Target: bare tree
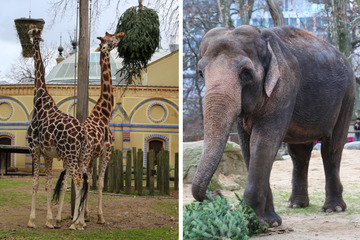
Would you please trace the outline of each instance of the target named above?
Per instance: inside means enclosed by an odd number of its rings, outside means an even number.
[[[20,54],[16,63],[12,64],[11,70],[8,73],[4,74],[5,79],[8,79],[18,83],[26,83],[33,84],[35,77],[35,71],[33,58],[25,58]],[[41,53],[45,69],[45,74],[48,74],[51,69],[56,65],[57,47],[45,45],[41,47]]]
[[[232,0],[218,0],[218,5],[221,18],[222,26],[225,27],[233,27],[233,22],[231,18],[231,14],[230,12],[231,6],[233,2]]]
[[[252,14],[255,0],[237,0],[237,2],[239,9],[238,15],[240,16],[241,24],[244,25],[248,25],[250,21]]]
[[[285,24],[285,20],[281,9],[278,0],[266,0],[267,6],[268,4],[269,11],[272,17],[274,24],[274,26],[281,26]]]
[[[179,6],[177,0],[159,0],[151,1],[149,0],[142,5],[152,8],[158,12],[159,16],[161,32],[164,32],[167,37],[173,36],[178,34],[179,26]],[[114,2],[116,1],[106,0],[91,0],[91,14],[92,30],[96,29],[101,13],[105,10],[115,6],[113,10],[114,21],[110,24],[109,28],[115,29],[118,21],[121,15],[126,9],[123,8],[124,3],[128,3],[128,0],[117,0],[115,5]],[[66,16],[74,15],[76,12],[76,0],[50,0],[50,11],[53,15],[52,23],[54,23],[58,18],[62,18]],[[139,1],[133,1],[135,5]]]
[[[184,18],[183,31],[183,44],[184,48],[183,53],[183,71],[184,75],[183,80],[183,90],[184,134],[185,136],[190,135],[200,137],[202,136],[203,122],[203,93],[205,85],[202,77],[197,74],[199,55],[199,48],[200,42],[205,32],[221,24],[220,20],[220,15],[217,0],[204,1],[184,0],[183,14]],[[187,139],[191,141],[195,139]],[[194,134],[195,131],[199,134]]]

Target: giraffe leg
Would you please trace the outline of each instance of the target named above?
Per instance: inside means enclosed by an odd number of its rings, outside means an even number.
[[[86,183],[85,185],[85,180],[87,183],[87,179],[84,179],[83,175],[79,169],[78,169],[76,173],[73,176],[74,183],[75,187],[76,198],[75,199],[75,207],[74,211],[73,222],[69,229],[74,230],[84,230],[85,223],[84,216],[84,209],[85,199],[83,199],[83,194],[87,189],[88,187]]]
[[[35,217],[36,201],[36,197],[39,185],[39,181],[40,159],[40,153],[38,152],[32,152],[33,166],[34,174],[32,188],[32,197],[31,210],[30,217],[28,222],[27,227],[32,228],[36,228],[35,221]]]
[[[93,171],[92,173],[93,169],[93,161],[91,160],[89,165],[87,169],[88,176],[89,176],[88,180],[89,186],[89,191],[90,189],[90,184],[92,183]],[[90,220],[88,204],[88,199],[89,195],[87,195],[85,202],[85,212],[84,214],[85,222],[89,222]]]
[[[46,227],[52,229],[54,228],[53,223],[53,219],[51,203],[51,199],[52,181],[51,183],[52,177],[52,169],[53,159],[51,158],[45,157],[45,165],[46,179],[46,183],[45,187],[47,198],[47,212],[46,223]]]
[[[99,174],[98,185],[98,219],[97,223],[100,224],[104,224],[105,222],[103,215],[102,206],[102,192],[104,184],[104,177],[107,165],[110,159],[111,155],[111,148],[108,148],[102,158]]]
[[[66,173],[64,177],[64,179],[62,183],[62,187],[61,191],[59,207],[58,212],[56,218],[55,228],[61,228],[61,215],[63,207],[64,201],[65,196],[67,188],[67,182],[69,175],[69,171],[66,171]]]

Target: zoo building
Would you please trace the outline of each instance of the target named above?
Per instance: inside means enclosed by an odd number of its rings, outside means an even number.
[[[122,151],[124,159],[127,151],[135,147],[144,151],[144,162],[146,166],[147,153],[151,148],[157,152],[162,148],[168,150],[170,155],[170,168],[174,167],[175,155],[178,151],[179,115],[179,69],[178,65],[179,53],[177,45],[170,45],[170,49],[159,48],[154,54],[149,62],[147,70],[142,72],[142,80],[133,85],[125,86],[117,73],[121,66],[122,59],[116,56],[116,51],[112,52],[110,57],[115,105],[111,117],[110,126],[113,136],[113,147]],[[32,116],[34,91],[34,81],[18,84],[11,84],[0,81],[0,144],[22,146],[28,146],[26,134]],[[73,46],[72,54],[65,60],[62,56],[62,47],[59,47],[59,55],[57,59],[57,65],[47,74],[46,79],[47,88],[60,110],[69,115],[74,115],[76,104],[76,91],[74,87],[76,80],[75,72],[76,46]],[[100,53],[94,51],[95,47],[90,49],[89,78],[89,90],[88,108],[90,113],[100,95]],[[9,171],[32,172],[32,159],[30,154],[1,153],[1,171],[6,166]],[[62,161],[53,161],[53,171],[63,171]],[[40,171],[44,171],[44,159],[41,158]]]

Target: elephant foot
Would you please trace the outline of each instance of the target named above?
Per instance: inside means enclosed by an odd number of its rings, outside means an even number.
[[[323,211],[326,212],[341,212],[346,210],[346,203],[343,201],[342,196],[341,198],[335,199],[326,200],[323,207]]]
[[[56,220],[54,228],[56,229],[60,229],[62,227],[61,224],[61,220]]]
[[[28,228],[36,228],[36,226],[34,222],[34,219],[30,219],[27,225]]]
[[[288,207],[291,208],[304,208],[309,206],[309,200],[308,196],[304,197],[300,196],[294,197],[291,196],[288,202]]]
[[[260,219],[260,222],[264,223],[269,227],[277,227],[281,225],[282,224],[282,220],[280,216],[277,213],[273,212],[271,213],[266,213],[263,219]]]
[[[54,225],[51,223],[49,222],[51,221],[47,221],[45,225],[46,225],[46,227],[50,229],[54,229]]]
[[[219,197],[223,198],[225,196],[221,193],[220,189],[216,189],[215,191],[211,192],[211,197],[221,196]]]

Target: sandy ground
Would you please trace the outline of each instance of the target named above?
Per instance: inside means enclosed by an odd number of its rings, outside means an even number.
[[[280,239],[305,239],[360,239],[360,216],[359,212],[360,206],[360,200],[359,196],[360,186],[360,150],[344,150],[343,155],[340,175],[342,183],[344,187],[344,196],[354,194],[350,204],[347,201],[348,207],[347,211],[340,213],[333,213],[327,214],[321,212],[321,205],[319,205],[318,212],[314,211],[309,212],[305,211],[298,213],[291,212],[296,210],[291,209],[289,214],[280,214],[284,223],[279,227],[270,229],[270,233],[254,237],[251,239]],[[292,163],[290,160],[278,161],[274,163],[271,175],[271,184],[274,194],[278,193],[279,191],[284,192],[291,193],[291,185]],[[309,185],[310,205],[311,203],[311,194],[315,193],[321,196],[325,196],[325,179],[320,151],[313,151],[309,169]],[[191,184],[184,186],[184,203],[189,203],[194,200],[191,195]],[[274,196],[275,202],[275,206],[282,205],[275,207],[277,211],[286,207],[287,199],[281,199],[281,196]],[[232,192],[228,191],[224,191],[224,195],[235,196]],[[326,200],[323,198],[321,204]],[[239,190],[238,193],[243,194]]]
[[[97,200],[98,196],[97,191],[93,191],[89,195],[90,222],[87,223],[86,229],[143,229],[147,228],[172,227],[178,226],[178,218],[170,215],[167,211],[178,212],[178,192],[171,192],[171,196],[159,197],[131,196],[121,195],[111,195],[104,193],[103,202],[103,213],[105,220],[105,224],[97,224]],[[18,206],[15,208],[6,203],[0,204],[0,229],[5,230],[12,229],[19,230],[26,228],[29,217],[31,202],[29,201],[27,205]],[[46,213],[46,204],[40,204],[39,198],[45,199],[45,190],[44,184],[40,184],[36,209],[36,219],[35,221],[37,228],[46,229],[45,225]],[[66,229],[71,225],[70,210],[70,202],[64,201],[62,230]],[[32,190],[31,185],[27,185],[16,188],[16,193],[21,192],[26,192],[30,197]],[[53,217],[55,218],[59,204],[52,203],[52,207]],[[21,179],[25,181],[32,181],[32,177],[18,177],[17,180]],[[7,179],[12,179],[9,177],[2,177],[0,180]],[[40,177],[42,181],[46,177]],[[170,207],[165,207],[165,211],[163,206],[172,206]]]

